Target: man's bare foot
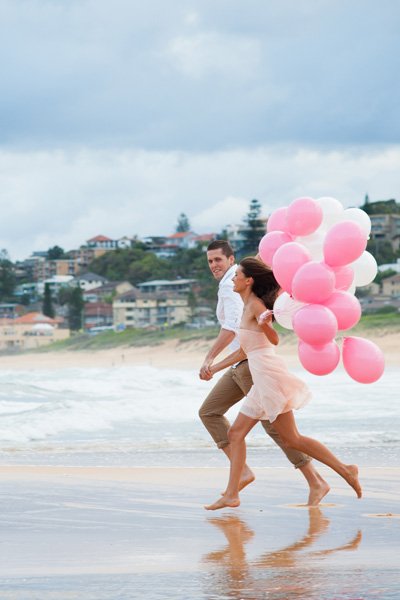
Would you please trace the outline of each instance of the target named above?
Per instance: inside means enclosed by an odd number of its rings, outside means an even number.
[[[255,476],[252,470],[247,466],[246,466],[243,471],[239,483],[239,492],[245,487],[251,483],[255,480]],[[226,493],[226,489],[221,495],[224,496]]]
[[[362,489],[359,481],[358,474],[358,469],[357,465],[348,465],[347,468],[347,473],[344,478],[350,486],[354,489],[356,493],[358,498],[362,498]]]
[[[207,510],[215,510],[224,508],[229,507],[238,507],[240,504],[240,500],[238,496],[236,497],[232,497],[225,494],[224,496],[211,505],[210,505],[203,507]]]
[[[317,482],[310,486],[310,490],[309,495],[307,506],[316,507],[320,503],[322,499],[330,490],[330,486],[322,477],[318,472],[317,475]]]
[[[240,478],[239,485],[239,491],[240,491],[255,480],[255,476],[252,470],[248,467],[242,473],[241,480]]]

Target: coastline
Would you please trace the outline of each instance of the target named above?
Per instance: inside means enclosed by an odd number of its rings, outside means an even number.
[[[151,366],[164,369],[178,369],[195,370],[199,368],[212,342],[201,339],[186,342],[175,339],[166,341],[156,345],[142,346],[120,346],[108,349],[94,350],[50,350],[46,352],[3,355],[0,358],[0,370],[49,370],[78,367],[83,368],[100,368],[105,369],[120,366]],[[372,341],[378,345],[384,354],[387,366],[400,366],[400,332],[392,333],[379,330],[364,331],[360,336]],[[283,335],[276,352],[284,357],[289,367],[294,368],[301,367],[297,353],[297,339],[293,334]],[[229,352],[223,352],[220,357],[226,356]],[[341,338],[336,338],[340,346]]]

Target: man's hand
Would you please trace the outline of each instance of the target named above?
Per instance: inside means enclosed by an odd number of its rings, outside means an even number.
[[[210,370],[211,364],[212,366],[212,361],[208,360],[207,360],[205,361],[204,361],[200,369],[199,374],[200,379],[208,381],[212,378],[212,374]]]

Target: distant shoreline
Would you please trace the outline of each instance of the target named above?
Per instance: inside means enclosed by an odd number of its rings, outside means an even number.
[[[189,331],[186,339],[178,336],[168,339],[158,338],[150,338],[152,343],[146,344],[145,340],[141,339],[141,345],[121,345],[110,347],[66,348],[43,348],[39,351],[5,355],[0,356],[0,370],[42,370],[80,367],[85,368],[110,368],[124,366],[152,366],[156,368],[199,369],[206,353],[210,347],[218,329],[201,336],[197,331],[191,336]],[[353,335],[366,338],[376,343],[384,353],[387,366],[400,366],[400,329],[392,333],[389,328],[364,328],[359,331],[358,327],[348,332],[343,332],[347,337]],[[277,349],[277,353],[282,355],[290,367],[301,367],[297,354],[297,338],[293,332],[286,331],[281,337],[281,341]],[[341,336],[337,336],[337,341],[341,347]]]

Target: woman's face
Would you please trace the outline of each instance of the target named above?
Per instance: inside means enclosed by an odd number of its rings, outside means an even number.
[[[251,278],[247,278],[244,273],[242,267],[239,265],[236,271],[235,275],[232,279],[234,283],[234,291],[239,293],[244,290],[245,290],[248,285],[247,281]]]

